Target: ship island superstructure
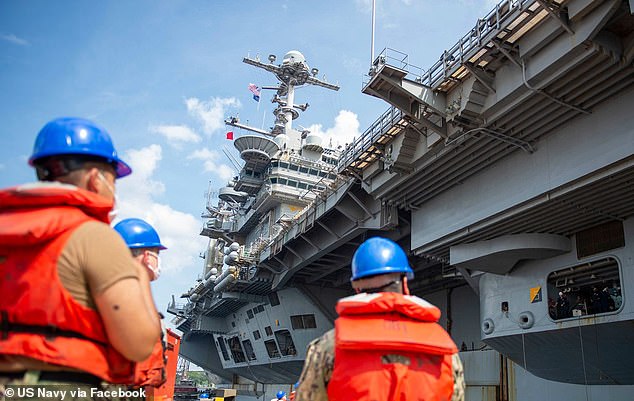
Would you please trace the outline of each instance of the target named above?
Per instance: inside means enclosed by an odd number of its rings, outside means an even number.
[[[278,270],[263,263],[263,253],[270,253],[270,249],[318,198],[337,181],[337,166],[341,151],[330,144],[325,144],[322,137],[305,129],[295,130],[293,123],[308,107],[308,103],[295,104],[295,89],[304,85],[315,85],[331,90],[339,90],[338,86],[319,79],[315,68],[311,69],[299,51],[289,51],[280,64],[274,64],[277,57],[270,55],[266,64],[257,58],[244,58],[244,62],[272,73],[278,79],[278,85],[261,89],[274,91],[271,102],[276,104],[274,125],[268,131],[245,125],[236,117],[227,118],[225,123],[229,126],[254,133],[237,137],[233,143],[243,162],[238,175],[217,192],[218,203],[213,204],[211,196],[203,216],[206,220],[201,235],[211,238],[204,257],[204,270],[199,283],[182,296],[189,302],[181,307],[173,303],[169,310],[177,315],[177,325],[188,332],[191,340],[197,335],[216,347],[210,362],[199,365],[227,379],[232,373],[260,382],[285,383],[301,366],[305,347],[317,334],[317,323],[322,328],[329,324],[325,315],[314,313],[312,303],[291,296],[294,290],[289,288],[289,297],[271,292]],[[293,300],[288,306],[290,315],[271,320],[272,307]],[[289,329],[301,326],[304,331],[302,336],[292,335]],[[272,362],[280,366],[282,374],[267,368]],[[245,303],[254,306],[244,310]]]
[[[275,194],[273,186],[292,177],[287,172],[310,133],[278,139],[292,112],[280,109],[278,136],[244,139],[243,150],[258,148],[259,161],[219,194],[222,206],[211,208],[202,234],[212,238],[205,262],[205,278],[187,293],[188,303],[169,307],[184,334],[183,356],[257,394],[258,386],[241,382],[235,375],[260,383],[293,383],[298,379],[306,343],[332,327],[336,299],[351,294],[349,265],[353,252],[364,239],[377,234],[397,241],[407,250],[416,275],[409,288],[443,310],[441,321],[461,350],[467,385],[467,400],[630,400],[634,391],[634,296],[634,114],[634,4],[621,0],[503,0],[426,70],[410,64],[408,56],[387,48],[373,61],[362,92],[383,99],[390,107],[350,147],[329,153],[332,169],[313,183],[313,196],[289,199],[286,187],[276,200],[258,199],[259,193]],[[296,147],[283,162],[284,144]],[[246,210],[238,205],[274,205]]]

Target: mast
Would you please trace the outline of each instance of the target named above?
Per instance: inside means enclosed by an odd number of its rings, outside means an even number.
[[[305,85],[313,85],[336,91],[340,90],[338,86],[316,78],[319,72],[318,68],[310,68],[301,52],[292,49],[285,55],[281,64],[275,65],[277,57],[272,54],[268,56],[269,64],[260,61],[259,57],[253,58],[245,57],[242,62],[263,69],[274,74],[279,82],[279,86],[269,87],[263,87],[262,90],[272,89],[277,91],[271,101],[280,105],[273,112],[276,118],[273,128],[270,132],[248,126],[240,123],[238,118],[232,117],[224,121],[226,124],[264,135],[274,137],[280,134],[290,135],[293,131],[292,122],[299,117],[299,112],[308,109],[308,103],[300,104],[295,104],[295,88]]]

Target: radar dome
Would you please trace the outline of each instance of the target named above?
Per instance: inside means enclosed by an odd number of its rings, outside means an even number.
[[[312,150],[320,152],[324,150],[323,149],[322,145],[323,139],[321,135],[317,133],[309,133],[306,137],[305,139],[304,146],[303,146],[305,149]]]
[[[292,50],[287,53],[286,54],[283,59],[283,64],[300,63],[301,63],[305,62],[305,58],[301,52],[294,50]]]

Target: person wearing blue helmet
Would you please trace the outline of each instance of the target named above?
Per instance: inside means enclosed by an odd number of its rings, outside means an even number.
[[[147,359],[159,337],[161,329],[145,268],[134,261],[125,243],[110,225],[115,198],[115,179],[131,174],[131,168],[121,160],[107,131],[90,120],[78,118],[58,118],[47,123],[38,134],[29,162],[36,170],[38,182],[0,190],[0,258],[3,274],[12,280],[0,280],[0,324],[3,334],[0,338],[0,384],[19,384],[27,381],[33,384],[62,384],[79,387],[88,394],[102,383],[127,384],[134,380],[134,362]]]
[[[160,251],[167,249],[162,243],[156,230],[148,223],[142,219],[134,218],[128,218],[116,224],[114,228],[121,236],[132,253],[132,256],[142,265],[146,267],[149,275],[150,281],[154,281],[159,278],[161,271],[160,257],[159,255]]]
[[[113,227],[119,233],[130,250],[133,257],[139,264],[145,268],[150,281],[156,281],[159,277],[161,272],[159,252],[168,249],[161,242],[159,235],[152,225],[141,219],[135,218],[129,218],[121,221]],[[164,341],[166,337],[166,328],[161,320],[163,333],[160,340],[155,345],[150,357],[143,361],[137,363],[135,371],[135,382],[136,386],[153,387],[160,387],[165,381],[166,376],[165,372],[167,359],[165,354],[166,348]],[[159,313],[159,317],[163,320],[163,315]]]
[[[435,401],[445,400],[464,401],[464,374],[456,345],[445,330],[437,323],[440,316],[440,310],[423,299],[409,295],[408,281],[414,278],[414,272],[403,249],[395,241],[380,237],[372,237],[363,242],[354,253],[351,263],[351,284],[356,295],[340,299],[336,307],[339,317],[335,322],[335,328],[309,344],[305,363],[295,395],[295,401],[326,401],[394,399],[405,400],[421,399],[421,394],[425,395],[424,400]]]
[[[286,401],[286,392],[285,392],[281,390],[277,392],[276,397],[277,398],[274,398],[270,401],[277,401],[281,400]]]

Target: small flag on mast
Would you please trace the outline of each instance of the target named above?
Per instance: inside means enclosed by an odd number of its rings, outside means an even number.
[[[256,85],[252,83],[250,83],[248,87],[248,88],[253,94],[253,99],[258,102],[259,102],[260,98],[260,88]]]
[[[226,139],[231,140],[233,140],[234,139],[233,134],[233,133],[234,132],[230,131],[226,133]]]

